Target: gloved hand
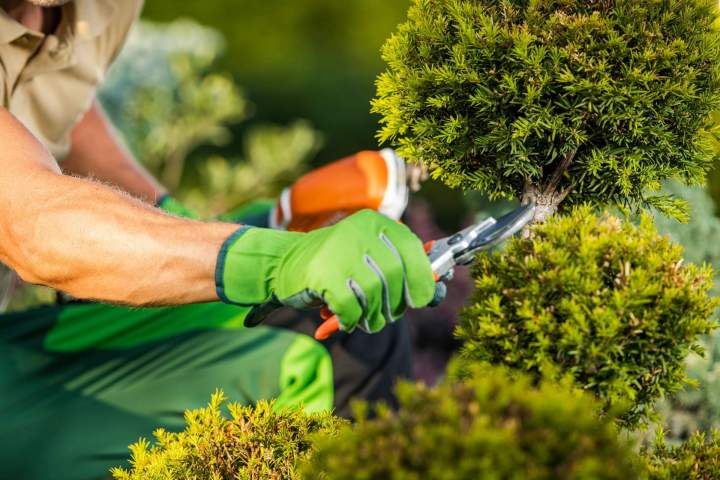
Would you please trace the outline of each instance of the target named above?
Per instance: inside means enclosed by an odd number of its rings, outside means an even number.
[[[334,225],[307,233],[287,232],[259,228],[243,227],[226,240],[217,259],[216,281],[218,295],[223,301],[245,306],[262,304],[272,299],[295,308],[317,307],[325,303],[338,317],[341,330],[349,332],[358,327],[367,332],[377,332],[404,313],[407,307],[423,307],[433,299],[435,283],[428,258],[419,239],[405,226],[371,210],[363,210]]]

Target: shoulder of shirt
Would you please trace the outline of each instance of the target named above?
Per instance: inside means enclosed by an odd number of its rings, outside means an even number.
[[[144,5],[144,0],[108,0],[114,5],[115,9],[112,25],[115,26],[126,29],[131,24],[138,18]]]
[[[99,42],[98,45],[101,50],[101,58],[104,59],[106,69],[114,61],[125,42],[132,26],[139,17],[144,4],[144,0],[103,0],[110,6],[111,18],[104,20],[108,23],[98,38]]]

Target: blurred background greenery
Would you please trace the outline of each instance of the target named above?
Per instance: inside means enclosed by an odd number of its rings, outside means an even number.
[[[322,162],[343,156],[358,150],[377,147],[374,135],[377,122],[369,112],[369,102],[374,94],[374,78],[383,68],[379,51],[384,40],[404,17],[410,0],[244,0],[240,2],[187,0],[182,2],[163,0],[148,0],[143,14],[144,18],[156,21],[170,21],[184,16],[217,29],[226,40],[225,55],[219,60],[218,68],[229,73],[244,89],[253,106],[253,116],[245,126],[238,126],[235,133],[255,123],[286,123],[298,118],[307,119],[326,136],[325,146],[316,160]]]

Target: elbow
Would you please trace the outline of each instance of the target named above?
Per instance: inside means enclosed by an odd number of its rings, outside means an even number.
[[[22,252],[17,251],[9,257],[8,265],[23,281],[30,284],[46,286],[62,290],[68,282],[68,277],[63,268],[53,262],[52,258],[30,245],[25,245]]]
[[[57,241],[44,235],[40,235],[36,228],[36,223],[39,213],[34,211],[34,207],[28,207],[24,213],[23,218],[14,220],[11,225],[2,225],[3,236],[1,248],[3,254],[1,260],[17,274],[24,282],[37,285],[42,285],[63,290],[71,278],[69,270],[64,264],[63,257],[55,247]]]
[[[36,285],[40,285],[62,290],[62,279],[53,268],[45,263],[32,261],[28,262],[21,262],[11,267],[24,283]]]

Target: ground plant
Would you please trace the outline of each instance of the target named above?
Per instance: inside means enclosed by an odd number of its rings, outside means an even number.
[[[623,406],[626,410],[619,420],[624,427],[643,425],[652,415],[655,403],[662,395],[680,390],[686,377],[684,360],[691,351],[698,350],[700,337],[714,327],[712,316],[717,302],[707,294],[712,284],[712,269],[682,262],[682,248],[655,232],[650,216],[644,216],[637,226],[610,215],[596,216],[589,207],[577,207],[568,216],[556,216],[534,227],[532,237],[510,240],[502,253],[478,258],[474,271],[476,290],[461,316],[457,333],[464,342],[461,358],[505,365],[534,375],[560,379],[569,377],[582,388],[596,395],[606,409]]]
[[[490,479],[566,480],[575,479],[623,479],[638,478],[639,470],[632,444],[620,437],[614,424],[595,415],[597,406],[592,396],[549,383],[534,384],[532,378],[522,375],[511,378],[505,369],[474,366],[467,382],[461,383],[449,382],[433,388],[418,384],[404,383],[398,389],[401,408],[397,413],[385,408],[377,408],[375,417],[369,418],[366,404],[358,408],[358,425],[343,427],[336,438],[321,437],[316,440],[317,452],[300,468],[304,479],[350,480],[371,479],[402,480],[443,479],[447,480]]]
[[[397,147],[402,156],[427,164],[434,175],[452,186],[481,191],[491,196],[537,201],[539,221],[556,211],[560,202],[653,206],[669,214],[683,217],[683,203],[655,192],[663,179],[676,178],[688,183],[701,182],[714,157],[707,134],[709,114],[720,107],[720,43],[713,25],[716,0],[563,0],[541,1],[511,0],[413,0],[407,19],[382,48],[387,70],[379,76],[373,110],[381,116],[380,140]]]
[[[670,446],[665,441],[664,432],[660,429],[653,447],[645,451],[647,462],[648,480],[715,480],[720,479],[720,431],[714,430],[708,436],[703,432],[696,433],[680,445]]]
[[[334,417],[330,413],[306,414],[300,409],[275,409],[272,402],[261,401],[255,407],[229,403],[221,391],[213,393],[210,404],[205,408],[187,411],[185,417],[187,425],[185,431],[174,433],[160,429],[155,432],[156,441],[154,445],[142,439],[130,447],[132,453],[130,469],[116,468],[111,471],[115,480],[157,480],[180,479],[207,480],[293,480],[298,478],[295,467],[296,461],[311,454],[312,447],[309,441],[312,434],[321,432],[331,437],[344,421]],[[229,418],[225,416],[224,409],[230,412]]]

